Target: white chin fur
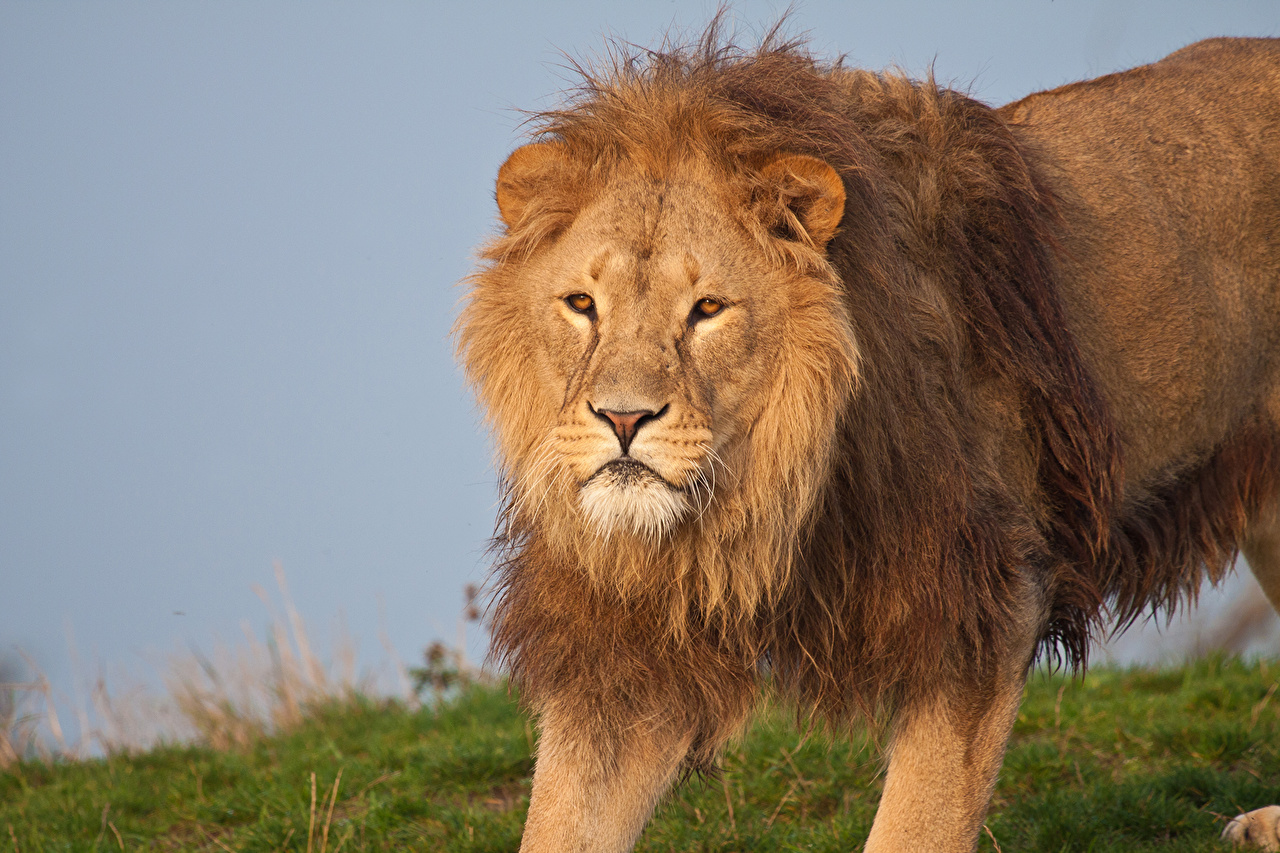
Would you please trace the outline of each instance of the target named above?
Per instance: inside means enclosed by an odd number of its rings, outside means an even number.
[[[629,532],[635,535],[660,538],[669,533],[680,519],[691,510],[691,505],[685,496],[671,488],[655,476],[620,476],[605,468],[583,486],[580,492],[581,505],[589,521],[604,538],[616,532]]]

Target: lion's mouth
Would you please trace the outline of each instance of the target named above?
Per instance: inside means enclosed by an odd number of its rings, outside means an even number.
[[[669,483],[654,469],[631,457],[622,457],[611,461],[602,466],[589,478],[588,483],[601,479],[608,485],[618,487],[638,486],[644,483],[656,481],[671,487]]]
[[[673,485],[652,468],[630,457],[622,457],[602,465],[583,485],[580,494],[582,508],[599,533],[607,537],[615,531],[624,530],[640,535],[661,536],[667,533],[689,512],[691,505],[683,490]]]

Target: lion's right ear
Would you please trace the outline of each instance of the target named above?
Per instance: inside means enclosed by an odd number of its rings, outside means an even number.
[[[514,151],[503,164],[499,171],[496,186],[496,199],[501,218],[508,229],[512,229],[520,223],[529,209],[530,203],[548,190],[553,183],[561,183],[566,180],[566,173],[569,163],[563,146],[556,142],[539,142],[526,145]]]

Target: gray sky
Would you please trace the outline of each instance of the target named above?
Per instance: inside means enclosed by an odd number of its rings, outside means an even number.
[[[236,637],[242,619],[260,626],[267,616],[250,585],[272,586],[271,561],[282,560],[300,611],[322,629],[342,614],[370,658],[376,659],[380,601],[391,642],[408,659],[436,636],[454,637],[463,584],[483,578],[495,493],[486,441],[446,340],[472,249],[493,225],[492,180],[503,157],[518,144],[519,107],[548,106],[567,82],[560,52],[595,53],[608,32],[647,45],[672,26],[699,29],[714,3],[260,2],[0,2],[0,651],[20,643],[63,686],[69,674],[68,627],[85,661],[131,665],[156,660],[177,646]],[[1153,60],[1202,36],[1280,34],[1280,2],[1017,0],[981,3],[844,1],[797,3],[790,29],[811,34],[816,51],[871,68],[895,64],[917,75],[928,69],[991,102]],[[733,9],[747,40],[785,6],[745,1]]]

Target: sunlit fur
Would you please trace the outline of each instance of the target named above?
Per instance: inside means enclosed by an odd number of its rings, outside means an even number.
[[[1066,271],[1093,287],[1082,259],[1119,274],[1153,260],[1134,258],[1112,268],[1105,235],[1070,221],[1104,192],[1069,182],[1041,140],[1023,138],[1017,118],[1035,99],[998,111],[933,83],[818,64],[798,45],[769,40],[755,52],[723,46],[714,30],[695,48],[618,54],[585,76],[565,107],[533,117],[534,138],[553,147],[515,154],[508,217],[469,281],[456,329],[462,362],[493,429],[503,486],[493,618],[495,649],[535,707],[579,696],[606,739],[650,712],[693,733],[691,763],[704,766],[749,708],[764,664],[777,685],[829,717],[901,702],[934,684],[989,671],[1008,654],[1010,613],[1031,596],[1043,607],[1036,636],[1078,664],[1109,600],[1124,619],[1194,594],[1206,566],[1216,578],[1228,565],[1249,518],[1275,494],[1280,463],[1276,421],[1276,306],[1257,300],[1222,314],[1240,325],[1220,334],[1259,342],[1250,382],[1203,380],[1222,400],[1197,408],[1200,338],[1182,316],[1152,324],[1127,351],[1106,338],[1151,313],[1149,296],[1063,287]],[[638,431],[632,455],[660,476],[623,482],[603,468],[620,453],[616,436],[582,399],[596,347],[628,347],[656,365],[635,375],[663,376],[663,338],[632,333],[670,305],[611,314],[602,296],[597,321],[567,311],[546,258],[562,263],[568,289],[607,280],[638,281],[642,274],[592,243],[596,234],[643,241],[648,215],[625,205],[655,186],[667,187],[666,209],[696,208],[699,227],[689,242],[755,281],[752,306],[771,319],[754,329],[756,346],[776,347],[767,371],[740,393],[734,386],[753,349],[706,344],[702,381],[672,386],[679,406]],[[807,235],[787,197],[761,177],[773,159],[787,152],[819,159],[837,170],[847,196],[839,229],[827,246]],[[691,263],[662,271],[663,281],[685,281],[691,306],[704,272]],[[1176,307],[1203,297],[1189,291],[1167,297]],[[734,323],[732,305],[704,323]]]

